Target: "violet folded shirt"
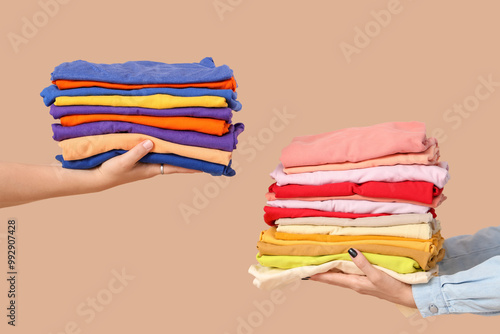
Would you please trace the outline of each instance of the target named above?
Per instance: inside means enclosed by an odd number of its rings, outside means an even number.
[[[50,105],[50,113],[55,120],[65,116],[72,115],[105,114],[134,115],[154,116],[163,117],[170,117],[181,116],[186,117],[209,118],[225,120],[226,122],[231,123],[232,117],[232,110],[229,108],[217,108],[195,107],[189,107],[165,109],[159,109],[135,107],[120,107],[93,105],[84,106],[80,105],[74,106],[62,106]]]
[[[66,96],[96,96],[109,95],[132,96],[145,96],[161,94],[184,97],[217,96],[225,98],[228,106],[235,111],[241,110],[241,103],[236,100],[237,96],[237,93],[229,89],[227,90],[203,88],[146,88],[130,90],[115,89],[111,89],[99,87],[80,88],[61,90],[60,91],[56,85],[51,85],[42,90],[41,95],[46,106],[52,105],[55,101],[57,97]]]
[[[450,178],[448,164],[445,162],[440,162],[438,166],[418,165],[405,165],[383,166],[349,170],[335,171],[319,171],[306,173],[290,174],[285,174],[283,170],[283,165],[280,163],[270,175],[276,181],[279,186],[284,186],[289,184],[310,185],[321,185],[331,183],[351,182],[356,183],[362,183],[374,181],[387,182],[420,181],[431,182],[439,188],[443,188]]]
[[[332,212],[344,212],[360,214],[406,214],[413,213],[422,214],[427,213],[431,207],[406,203],[390,202],[376,202],[361,200],[336,200],[314,201],[286,200],[275,200],[273,201],[268,201],[266,205],[273,207],[295,209],[309,209]]]
[[[169,64],[160,62],[146,61],[130,61],[125,63],[105,64],[101,64],[89,62],[82,60],[62,63],[55,68],[51,75],[51,80],[81,80],[128,84],[175,84],[198,83],[221,81],[229,79],[233,76],[233,71],[226,65],[216,66],[211,57],[206,57],[198,63],[183,63]]]
[[[427,138],[425,124],[421,122],[389,122],[371,126],[348,128],[322,134],[298,137],[294,138],[291,143],[283,149],[280,159],[284,167],[307,166],[312,166],[348,162],[357,162],[398,153],[410,153],[423,152],[432,145],[437,144],[437,140],[433,138]]]
[[[86,123],[73,126],[63,126],[60,124],[52,124],[53,135],[53,139],[57,141],[61,141],[74,138],[115,133],[131,133],[144,134],[167,141],[179,144],[216,149],[226,151],[231,151],[235,149],[238,141],[237,137],[244,130],[244,126],[241,122],[229,127],[228,133],[221,136],[217,136],[193,131],[187,131],[163,129],[151,126],[126,122],[114,121],[100,121],[96,122]]]

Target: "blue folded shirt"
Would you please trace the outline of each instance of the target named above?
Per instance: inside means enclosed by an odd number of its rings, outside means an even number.
[[[216,67],[211,57],[207,57],[198,63],[188,63],[168,64],[159,62],[147,61],[130,61],[125,63],[109,64],[98,64],[80,60],[62,63],[55,68],[51,75],[51,80],[84,80],[126,84],[176,84],[197,83],[221,81],[229,79],[233,76],[233,71],[226,65]]]
[[[237,111],[241,110],[241,103],[236,101],[237,93],[230,90],[199,88],[146,88],[131,90],[111,89],[99,87],[79,88],[61,90],[55,85],[51,85],[42,90],[41,95],[46,106],[49,106],[55,102],[55,98],[61,96],[85,96],[108,95],[137,96],[146,96],[158,94],[165,94],[184,97],[203,96],[217,96],[225,98],[229,108]]]
[[[182,167],[202,171],[210,174],[214,176],[219,176],[223,175],[228,176],[233,176],[237,173],[231,167],[231,161],[227,166],[208,162],[196,159],[189,158],[173,154],[149,153],[138,161],[145,163],[164,164]],[[57,155],[56,159],[62,163],[62,167],[70,169],[88,169],[96,167],[108,160],[112,158],[120,155],[126,152],[125,150],[112,150],[83,159],[67,161],[63,159],[62,155]]]

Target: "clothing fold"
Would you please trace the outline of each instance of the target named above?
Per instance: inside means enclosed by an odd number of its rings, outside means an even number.
[[[141,142],[149,139],[154,143],[151,152],[158,153],[169,153],[219,164],[227,165],[231,159],[232,152],[218,150],[206,148],[183,145],[169,142],[153,137],[147,135],[131,133],[119,133],[117,134],[111,134],[81,137],[69,139],[59,142],[59,146],[64,150],[62,154],[65,160],[76,160],[86,158],[97,154],[116,149],[129,150]]]
[[[125,122],[116,121],[101,121],[96,124],[88,123],[67,127],[57,124],[52,124],[53,135],[53,139],[57,141],[62,141],[68,139],[88,136],[101,135],[115,133],[128,133],[145,134],[163,140],[179,144],[216,149],[232,152],[236,148],[238,141],[238,135],[244,130],[244,126],[241,122],[234,125],[230,125],[227,133],[221,136],[216,136],[198,132],[177,130],[162,129],[150,126]]]

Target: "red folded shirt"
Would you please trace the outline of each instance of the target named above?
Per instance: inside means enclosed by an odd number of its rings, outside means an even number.
[[[325,217],[348,218],[357,218],[370,217],[383,216],[387,216],[390,214],[360,214],[352,213],[336,212],[332,212],[310,209],[300,209],[282,208],[266,206],[264,208],[265,213],[264,215],[264,219],[267,224],[271,226],[275,226],[274,222],[278,219],[283,218],[291,218],[314,217]],[[435,211],[432,207],[429,211],[435,219],[437,216]]]
[[[362,214],[339,212],[332,212],[310,209],[304,209],[282,208],[277,207],[265,206],[264,209],[265,213],[264,215],[264,219],[267,224],[271,226],[275,226],[274,222],[280,218],[288,218],[311,217],[325,217],[348,218],[357,218],[368,217],[385,216],[390,214]]]
[[[432,204],[434,197],[441,195],[443,189],[436,187],[433,183],[420,181],[386,182],[373,181],[360,184],[350,182],[334,183],[319,185],[302,185],[292,184],[283,186],[279,186],[275,183],[269,187],[269,192],[274,193],[277,199],[312,197],[326,197],[360,195],[367,197],[397,199],[412,201],[428,204]]]

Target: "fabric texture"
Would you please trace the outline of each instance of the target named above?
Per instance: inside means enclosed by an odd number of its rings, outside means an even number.
[[[447,253],[440,263],[441,272],[440,276],[434,278],[422,286],[412,285],[412,292],[418,309],[423,317],[445,314],[458,314],[469,313],[488,316],[500,314],[500,274],[500,226],[493,226],[479,230],[475,235],[465,235],[449,238],[443,243]]]
[[[40,93],[46,106],[49,106],[55,102],[56,98],[61,97],[92,96],[111,96],[115,95],[122,96],[138,96],[165,95],[181,97],[195,97],[208,96],[221,97],[225,99],[228,106],[234,110],[241,110],[241,104],[236,100],[237,96],[237,93],[230,90],[199,88],[146,88],[133,90],[111,89],[98,87],[80,88],[68,90],[59,90],[56,85],[51,85],[47,87]]]
[[[227,165],[216,164],[201,160],[189,158],[173,154],[149,153],[138,161],[145,163],[162,164],[176,166],[201,171],[216,176],[233,176],[237,173],[230,167],[231,162]],[[56,159],[61,162],[63,168],[74,169],[89,169],[94,168],[112,158],[120,155],[126,152],[125,150],[112,150],[83,159],[69,161],[64,159],[62,155],[57,155]]]
[[[279,186],[275,183],[270,186],[268,190],[272,193],[279,199],[285,199],[301,197],[323,197],[348,196],[356,194],[369,197],[408,200],[418,202],[425,204],[432,204],[434,198],[441,195],[442,189],[437,188],[434,184],[427,182],[419,181],[386,182],[374,181],[370,181],[365,183],[359,184],[351,182],[331,183],[316,186],[300,185],[293,185]]]
[[[272,226],[276,225],[274,223],[277,219],[284,218],[292,218],[315,217],[322,217],[349,218],[353,219],[356,218],[371,217],[382,216],[386,216],[389,214],[359,214],[347,212],[331,212],[309,209],[295,209],[275,207],[269,206],[265,206],[264,209],[265,213],[264,216],[264,220],[268,225]]]
[[[434,226],[430,223],[422,223],[390,226],[370,227],[352,227],[324,225],[277,225],[277,232],[297,234],[314,234],[337,235],[366,235],[389,236],[393,236],[406,238],[425,239],[430,239],[434,233],[440,230],[440,224],[438,220]]]
[[[302,197],[286,198],[290,200],[309,201],[315,201],[338,200],[360,200],[378,202],[393,202],[406,203],[410,204],[421,205],[425,203],[414,201],[386,198],[368,197],[355,194],[356,195],[342,196],[314,197]],[[435,208],[442,204],[447,198],[443,193],[438,196],[434,197],[431,204],[425,204],[425,205],[430,207]],[[277,199],[274,193],[269,193],[268,191],[265,195],[267,201],[273,201]]]
[[[60,106],[83,105],[98,105],[105,106],[128,107],[138,107],[158,109],[162,109],[186,107],[214,107],[219,108],[228,106],[224,98],[213,96],[183,97],[161,94],[155,94],[157,95],[141,96],[123,96],[119,95],[93,96],[65,96],[57,97],[55,101],[55,105]]]
[[[164,129],[138,124],[116,121],[101,121],[94,123],[88,123],[67,127],[57,124],[52,124],[53,135],[53,139],[57,141],[80,137],[117,133],[130,133],[143,134],[174,143],[185,145],[217,149],[225,151],[231,151],[235,149],[238,142],[237,137],[244,130],[244,126],[241,122],[230,126],[227,133],[219,137],[193,131],[185,131]]]
[[[437,140],[433,138],[426,138],[425,124],[420,122],[390,122],[363,127],[348,128],[321,134],[294,138],[291,143],[282,150],[280,160],[285,167],[308,166],[348,162],[357,162],[398,153],[413,153],[424,152],[431,146],[437,144]]]
[[[428,270],[434,267],[438,261],[442,260],[445,253],[443,248],[439,249],[435,254],[428,252],[411,248],[389,245],[382,245],[374,243],[365,243],[359,242],[354,245],[333,243],[320,245],[312,244],[288,245],[276,245],[260,241],[256,244],[260,255],[300,256],[320,256],[347,253],[350,247],[354,247],[362,252],[367,252],[377,254],[407,257],[417,261],[420,266],[423,270]]]
[[[437,166],[421,165],[404,165],[382,166],[373,167],[349,170],[329,171],[321,171],[307,172],[296,174],[286,174],[283,170],[283,165],[279,164],[276,168],[270,175],[276,182],[278,186],[285,186],[290,184],[303,185],[322,185],[332,183],[350,182],[359,184],[373,181],[386,182],[420,181],[432,183],[439,188],[443,188],[450,179],[448,163],[444,162],[439,162]]]
[[[336,236],[332,235],[302,234],[292,234],[277,232],[273,226],[267,230],[261,232],[260,240],[270,244],[286,246],[297,245],[318,245],[329,246],[333,243],[352,246],[358,244],[373,244],[403,247],[427,252],[433,255],[437,255],[442,248],[444,240],[438,231],[430,240],[403,238],[391,236],[372,236],[368,235],[362,236]]]
[[[178,130],[193,131],[220,136],[228,132],[229,128],[229,124],[222,120],[205,118],[179,117],[163,117],[135,115],[94,114],[96,115],[71,115],[62,117],[60,120],[62,126],[73,126],[81,124],[103,121],[118,121],[146,125],[163,129]]]
[[[284,172],[288,174],[305,173],[319,171],[338,171],[354,169],[367,168],[381,166],[408,165],[435,165],[439,162],[440,154],[439,145],[435,144],[430,146],[427,150],[419,153],[398,153],[382,157],[375,158],[357,162],[331,163],[319,165],[302,166],[290,167],[284,168]]]
[[[426,213],[424,214],[410,214],[388,215],[369,217],[351,219],[347,218],[321,217],[281,218],[275,221],[275,225],[318,225],[323,226],[327,225],[355,227],[383,227],[403,225],[429,223],[434,225],[436,222],[431,213]]]
[[[136,145],[145,140],[151,140],[154,145],[151,152],[158,153],[170,153],[192,158],[220,164],[227,165],[231,159],[231,152],[177,144],[158,139],[147,135],[130,133],[121,133],[117,134],[111,134],[81,137],[69,139],[59,142],[59,146],[64,150],[62,154],[65,160],[76,160],[86,158],[97,154],[116,149],[130,150]]]
[[[274,207],[297,209],[308,209],[332,212],[340,212],[362,214],[392,214],[425,213],[429,211],[430,207],[428,206],[394,202],[377,202],[357,200],[356,201],[348,200],[337,200],[315,201],[283,200],[276,200],[272,201],[268,201],[266,205]]]
[[[283,256],[257,255],[257,259],[260,264],[264,266],[283,269],[287,269],[312,265],[318,265],[337,260],[350,260],[350,256],[346,253],[318,256]],[[422,270],[416,261],[410,258],[376,254],[368,253],[363,253],[370,263],[395,271],[401,274],[405,274],[417,272]]]
[[[54,119],[58,119],[64,116],[73,115],[105,114],[128,115],[139,115],[165,117],[172,117],[179,116],[188,117],[207,118],[220,119],[230,123],[232,119],[232,112],[230,108],[215,108],[193,107],[162,109],[158,109],[134,107],[118,107],[93,105],[85,106],[61,106],[51,105],[50,112]]]
[[[319,265],[298,267],[290,269],[282,269],[266,267],[259,264],[251,265],[248,271],[254,278],[253,282],[254,286],[264,290],[270,290],[290,284],[303,278],[312,276],[316,274],[327,272],[333,270],[339,270],[348,274],[365,275],[352,261],[336,260]],[[409,284],[422,284],[426,283],[434,276],[436,276],[439,270],[438,266],[428,271],[417,272],[409,274],[400,274],[394,271],[375,265],[375,268],[384,272],[390,276],[402,282]]]
[[[126,84],[177,84],[196,83],[213,82],[227,80],[233,78],[233,71],[226,65],[216,67],[212,58],[206,57],[198,63],[187,63],[169,64],[160,62],[146,61],[131,61],[123,63],[109,64],[103,64],[93,63],[81,60],[63,63],[55,67],[51,75],[51,80],[53,81],[62,79],[67,80],[84,80]]]
[[[134,89],[151,88],[199,88],[222,89],[230,89],[235,91],[237,87],[234,76],[229,79],[220,81],[199,83],[175,84],[125,84],[96,81],[74,80],[56,80],[51,83],[55,84],[60,90],[88,87],[98,87],[116,89],[130,90]]]

